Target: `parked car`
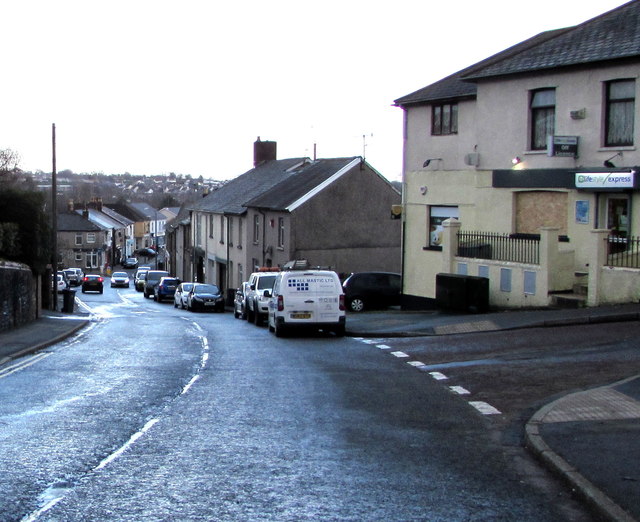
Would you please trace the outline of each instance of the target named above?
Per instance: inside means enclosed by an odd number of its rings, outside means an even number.
[[[73,286],[78,286],[82,284],[82,279],[84,276],[84,272],[79,268],[68,268],[63,270],[70,285]]]
[[[246,296],[250,289],[250,286],[248,282],[243,282],[242,284],[236,291],[234,299],[234,318],[247,319],[246,304]]]
[[[224,312],[224,298],[221,291],[217,285],[201,283],[194,283],[192,288],[189,292],[187,298],[187,309],[191,311],[201,311],[212,310],[220,312]]]
[[[397,273],[385,272],[360,272],[351,274],[343,283],[343,287],[348,310],[352,312],[360,312],[366,309],[383,308],[400,304],[401,296],[401,275]]]
[[[96,291],[102,294],[103,292],[103,283],[104,279],[101,275],[88,274],[83,277],[82,284],[82,293],[89,291]]]
[[[268,310],[268,324],[269,330],[279,337],[292,330],[315,330],[332,331],[337,335],[342,337],[345,333],[346,319],[344,295],[339,277],[334,271],[324,270],[287,270],[278,274],[274,283],[273,290],[264,292],[269,296]]]
[[[55,286],[57,290],[57,293],[62,293],[62,291],[68,289],[69,286],[65,277],[63,273],[62,272],[58,272],[56,281]],[[54,285],[53,277],[52,278],[52,289]]]
[[[190,282],[182,282],[177,286],[174,296],[174,308],[180,308],[185,309],[187,306],[187,299],[189,291],[192,289],[194,283]]]
[[[134,257],[127,257],[129,258],[124,259],[122,263],[122,267],[125,268],[137,268],[138,266],[138,259]]]
[[[158,270],[150,270],[145,273],[144,279],[144,286],[143,291],[145,299],[154,295],[155,288],[163,277],[168,277],[169,275],[168,271]]]
[[[158,302],[160,302],[166,298],[173,298],[177,288],[180,283],[180,280],[174,277],[162,277],[159,282],[154,289],[154,295],[153,299]]]
[[[277,274],[272,271],[264,271],[252,273],[249,279],[249,291],[246,296],[246,305],[247,320],[253,322],[257,325],[261,324],[262,320],[267,318],[269,298],[264,295],[266,290],[272,290]]]
[[[136,273],[134,277],[134,286],[136,290],[142,292],[144,289],[144,277],[147,273],[148,269],[139,268]]]
[[[119,287],[130,288],[130,282],[129,275],[125,272],[114,272],[111,276],[111,287]]]
[[[144,248],[142,248],[135,251],[134,254],[139,255],[147,257],[152,257],[156,255],[156,251],[152,248],[148,247]]]

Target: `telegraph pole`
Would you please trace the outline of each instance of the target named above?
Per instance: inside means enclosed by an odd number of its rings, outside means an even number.
[[[57,309],[57,302],[58,298],[57,293],[58,258],[57,239],[57,197],[56,148],[56,143],[55,122],[52,125],[52,206],[52,245],[51,262],[53,277],[52,306],[51,309],[56,312]]]

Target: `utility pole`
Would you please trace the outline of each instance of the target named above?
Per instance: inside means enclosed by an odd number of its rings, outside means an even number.
[[[57,230],[57,197],[56,148],[56,143],[55,122],[52,125],[52,189],[52,245],[51,262],[53,277],[52,306],[51,309],[56,312],[57,309],[57,283],[58,267]]]

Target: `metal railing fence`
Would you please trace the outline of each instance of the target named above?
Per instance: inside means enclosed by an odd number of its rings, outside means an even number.
[[[493,260],[532,264],[539,264],[539,253],[540,237],[535,234],[515,234],[469,231],[461,231],[457,233],[458,243],[457,256]]]
[[[623,236],[612,234],[606,237],[607,245],[607,266],[630,268],[640,268],[640,237],[636,236]]]

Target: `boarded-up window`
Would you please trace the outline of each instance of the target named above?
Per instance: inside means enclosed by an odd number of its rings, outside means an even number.
[[[560,229],[560,235],[567,235],[567,208],[568,194],[559,192],[532,191],[530,192],[521,192],[516,194],[516,232],[521,233],[538,234],[541,227],[556,227]]]

